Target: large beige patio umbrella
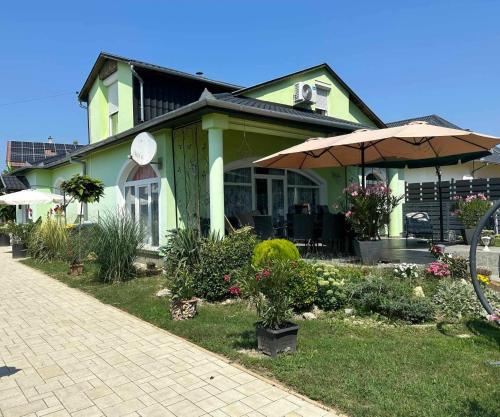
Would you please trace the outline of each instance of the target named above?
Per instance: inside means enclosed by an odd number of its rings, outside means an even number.
[[[460,160],[465,161],[482,157],[489,154],[489,150],[500,144],[500,138],[466,130],[448,128],[432,125],[422,121],[416,121],[402,126],[373,130],[361,129],[349,134],[324,138],[314,138],[300,144],[255,161],[258,166],[277,168],[296,168],[300,169],[330,167],[340,167],[358,165],[362,166],[362,181],[365,186],[365,177],[364,173],[366,165],[376,165],[388,167],[422,167],[435,166],[438,174],[438,182],[441,182],[439,166],[456,163]],[[443,240],[442,209],[441,188],[439,184],[440,195],[441,231],[441,240]]]

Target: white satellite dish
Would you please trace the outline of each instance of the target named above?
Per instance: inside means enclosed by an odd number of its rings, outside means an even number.
[[[137,164],[142,165],[146,165],[150,163],[154,157],[156,153],[157,148],[157,144],[155,140],[153,135],[147,132],[140,132],[134,139],[131,145],[131,157]]]

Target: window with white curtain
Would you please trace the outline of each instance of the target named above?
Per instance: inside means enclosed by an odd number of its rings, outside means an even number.
[[[322,114],[327,115],[328,113],[328,97],[330,90],[330,89],[325,87],[321,85],[316,85],[316,102],[315,106],[316,112]]]

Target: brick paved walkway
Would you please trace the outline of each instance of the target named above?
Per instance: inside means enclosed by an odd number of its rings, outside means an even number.
[[[252,374],[230,364],[221,358],[99,301],[12,260],[7,248],[1,247],[0,255],[0,415],[4,417],[28,416],[32,417],[97,416],[184,416],[188,417],[207,416],[336,416],[316,405],[256,377]]]

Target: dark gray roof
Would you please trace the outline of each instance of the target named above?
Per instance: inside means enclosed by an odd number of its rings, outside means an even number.
[[[416,121],[424,121],[432,125],[443,127],[458,129],[462,129],[462,128],[437,115],[434,114],[430,115],[410,118],[408,119],[397,121],[386,123],[387,126],[390,127],[402,126],[411,122]]]
[[[495,164],[500,164],[500,148],[499,150],[497,146],[490,151],[491,153],[491,155],[481,158],[482,163],[483,162]]]
[[[310,67],[291,73],[249,87],[243,88],[234,92],[235,95],[245,95],[249,92],[257,89],[295,76],[301,74],[319,69],[324,69],[346,90],[349,96],[349,99],[357,105],[365,115],[373,121],[377,127],[382,128],[387,127],[384,123],[364,102],[347,84],[326,62],[321,64]]]
[[[230,93],[222,93],[212,95],[217,99],[229,103],[235,104],[239,106],[253,108],[275,113],[282,113],[296,116],[305,120],[318,120],[335,122],[350,126],[354,128],[370,128],[370,127],[362,124],[332,117],[319,114],[307,109],[300,109],[290,106],[256,99],[242,96],[237,96]]]
[[[243,88],[242,86],[210,79],[202,76],[181,71],[129,58],[105,52],[101,52],[98,57],[79,94],[78,97],[81,101],[87,101],[87,95],[92,85],[93,81],[98,74],[103,65],[108,59],[131,64],[135,67],[148,69],[154,71],[156,71],[175,76],[186,78],[197,81],[228,88],[228,90],[232,91]]]
[[[24,176],[6,175],[1,175],[0,179],[4,189],[10,192],[23,190],[29,188],[29,184]]]
[[[82,147],[84,145],[59,143],[25,141],[8,141],[6,159],[7,164],[13,163],[17,164],[24,163],[33,165],[45,160],[66,155]]]
[[[330,134],[335,132],[346,133],[368,126],[344,120],[322,115],[309,111],[296,109],[292,107],[244,97],[236,97],[229,93],[211,94],[207,91],[203,93],[199,100],[142,123],[111,137],[82,147],[67,155],[45,161],[37,165],[38,168],[48,168],[67,163],[72,159],[78,159],[97,149],[113,145],[122,140],[127,139],[140,132],[149,130],[153,131],[165,127],[177,127],[201,117],[202,115],[214,112],[257,118],[286,125]],[[30,168],[26,167],[14,171],[18,173]]]

